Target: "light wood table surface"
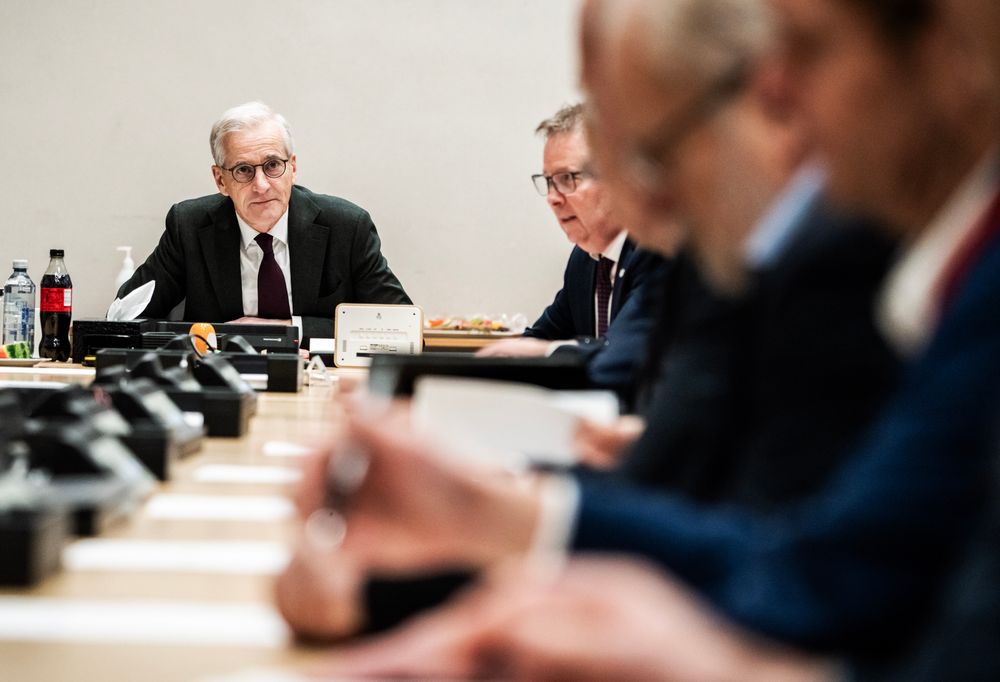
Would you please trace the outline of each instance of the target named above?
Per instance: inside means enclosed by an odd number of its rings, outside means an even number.
[[[3,682],[118,681],[174,682],[233,675],[249,669],[279,669],[292,671],[314,662],[323,653],[292,642],[280,622],[275,640],[264,644],[197,645],[152,641],[90,641],[74,637],[10,636],[0,627],[0,678]],[[208,464],[297,469],[302,457],[265,455],[266,443],[279,442],[310,446],[323,442],[339,425],[339,413],[332,401],[337,385],[311,385],[298,394],[259,393],[258,413],[252,420],[248,435],[238,439],[205,439],[202,451],[179,462],[171,481],[159,485],[150,502],[162,495],[189,495],[222,497],[263,496],[283,503],[294,483],[205,482],[196,473]],[[110,606],[151,603],[162,605],[193,604],[207,606],[249,605],[261,611],[272,610],[272,574],[245,572],[191,572],[167,570],[110,570],[67,568],[32,589],[0,589],[0,626],[3,620],[4,599],[19,598],[22,603],[38,603],[50,598],[70,605],[78,600],[97,600]],[[260,520],[242,519],[211,520],[150,517],[148,503],[127,521],[99,537],[113,540],[269,543],[283,551],[297,531],[293,516]],[[0,380],[25,380],[25,372],[7,372],[0,368]],[[68,381],[88,381],[82,373],[63,376]],[[364,372],[340,372],[356,379]],[[51,381],[59,376],[35,375]]]

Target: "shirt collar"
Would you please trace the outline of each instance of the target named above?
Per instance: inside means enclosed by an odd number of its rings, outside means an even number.
[[[288,241],[288,207],[268,233],[276,240],[287,245]],[[254,241],[259,232],[250,226],[236,212],[236,217],[240,230],[242,247],[246,252],[250,247],[250,243],[255,243]]]
[[[620,260],[622,250],[627,237],[627,231],[621,231],[601,253],[595,254],[589,254],[594,261],[599,261],[602,256],[616,263]]]
[[[921,351],[932,335],[940,315],[935,294],[939,281],[955,253],[960,249],[966,238],[975,228],[994,197],[1000,180],[1000,168],[996,153],[992,153],[976,167],[914,242],[906,248],[901,258],[890,272],[880,297],[877,313],[879,325],[883,333],[896,349],[904,355],[912,356]]]
[[[818,198],[825,180],[825,174],[817,165],[809,164],[798,171],[761,218],[757,221],[745,243],[744,251],[746,264],[751,269],[760,269],[772,265],[780,258],[789,242],[804,223],[803,218]]]

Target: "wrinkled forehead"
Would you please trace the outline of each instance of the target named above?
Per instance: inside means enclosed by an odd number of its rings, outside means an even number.
[[[276,156],[284,157],[287,151],[283,131],[280,125],[273,121],[266,121],[230,132],[222,139],[227,163],[231,164],[241,162],[262,160],[264,158]]]

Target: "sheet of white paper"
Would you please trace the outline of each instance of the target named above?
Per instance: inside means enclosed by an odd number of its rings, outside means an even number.
[[[194,480],[200,482],[223,483],[288,484],[298,482],[302,476],[302,472],[298,468],[275,466],[227,465],[213,464],[215,465],[203,465],[195,469],[193,473]]]
[[[133,320],[139,317],[146,308],[151,300],[155,289],[155,280],[144,284],[120,299],[116,298],[112,303],[107,313],[107,319],[113,321],[122,321]]]
[[[283,520],[292,516],[294,509],[292,502],[287,498],[279,496],[223,496],[172,494],[159,494],[151,498],[145,507],[144,512],[147,516],[156,519],[271,521]]]
[[[274,457],[304,457],[315,450],[298,444],[280,441],[268,441],[263,444],[262,451],[265,456]]]
[[[110,571],[212,573],[254,575],[275,575],[285,568],[290,558],[290,550],[284,545],[276,542],[200,541],[157,541],[104,539],[96,538],[79,540],[65,547],[62,554],[63,568],[72,571]]]
[[[0,596],[0,639],[16,641],[59,641],[198,646],[241,646],[274,648],[287,646],[289,630],[273,607],[261,604],[218,604],[189,602],[84,600],[38,597]]]
[[[417,380],[414,393],[413,412],[416,423],[427,432],[452,440],[458,445],[490,449],[498,453],[519,452],[533,462],[568,466],[577,460],[571,443],[579,418],[583,417],[604,423],[610,423],[618,414],[618,398],[609,391],[555,391],[527,384],[463,378],[428,376]]]
[[[298,674],[290,671],[274,668],[253,668],[198,679],[198,682],[317,682],[317,678]],[[335,682],[348,679],[338,677],[334,678],[324,677],[324,682]]]

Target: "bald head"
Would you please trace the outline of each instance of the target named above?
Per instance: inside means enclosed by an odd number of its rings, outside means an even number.
[[[753,226],[787,182],[801,160],[804,145],[796,126],[765,104],[761,82],[774,42],[769,9],[764,0],[591,0],[585,4],[582,25],[582,63],[593,155],[614,203],[632,235],[645,247],[663,251],[681,234],[700,261],[705,275],[718,290],[737,291],[743,284],[743,243]]]

